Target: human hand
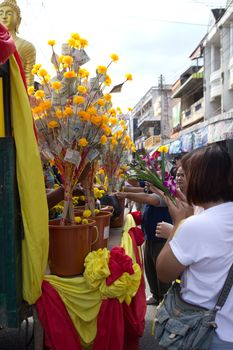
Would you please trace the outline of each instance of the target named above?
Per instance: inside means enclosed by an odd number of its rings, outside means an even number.
[[[122,192],[115,192],[114,194],[119,198],[126,198],[126,193]]]
[[[173,221],[174,226],[175,225],[179,224],[179,222],[187,218],[188,217],[193,215],[194,211],[193,207],[188,204],[186,200],[182,200],[178,198],[177,198],[175,203],[169,198],[167,196],[163,196],[163,199],[167,205],[171,216]]]
[[[156,187],[152,185],[149,186],[150,191],[160,196],[161,197],[165,196],[164,195],[164,192]]]
[[[173,228],[173,225],[169,223],[163,221],[159,223],[158,223],[156,227],[156,236],[159,238],[163,238],[168,239]]]

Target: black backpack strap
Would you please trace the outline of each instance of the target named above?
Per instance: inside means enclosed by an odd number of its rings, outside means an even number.
[[[226,280],[221,291],[216,304],[215,307],[216,310],[218,310],[222,308],[229,294],[233,284],[233,264],[232,264],[227,276]]]

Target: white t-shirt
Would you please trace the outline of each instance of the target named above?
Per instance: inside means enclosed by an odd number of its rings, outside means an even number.
[[[185,220],[177,230],[175,235],[169,244],[175,256],[179,262],[187,267],[181,277],[182,283],[181,291],[183,299],[188,302],[208,308],[214,307],[220,292],[225,281],[229,270],[233,262],[233,202],[229,202],[209,208],[196,216],[195,215]],[[217,312],[216,321],[218,326],[217,333],[222,340],[233,342],[233,287],[222,309]]]

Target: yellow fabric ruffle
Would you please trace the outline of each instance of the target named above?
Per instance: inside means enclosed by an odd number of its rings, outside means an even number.
[[[41,286],[48,259],[48,211],[43,172],[41,162],[40,156],[33,128],[33,123],[30,105],[26,91],[20,73],[19,68],[14,56],[10,56],[10,75],[11,97],[11,112],[13,131],[16,147],[17,178],[22,216],[24,229],[24,238],[22,242],[22,258],[23,280],[23,298],[30,304],[34,304],[41,294]]]
[[[94,289],[88,285],[84,277],[67,278],[63,278],[53,275],[49,275],[44,277],[56,290],[59,294],[64,303],[66,308],[77,331],[82,341],[87,344],[93,342],[96,336],[97,328],[97,319],[101,304],[101,296],[99,288]]]
[[[133,265],[134,274],[130,275],[130,274],[126,272],[121,275],[118,279],[108,286],[106,283],[106,278],[110,275],[110,271],[108,267],[109,256],[110,252],[105,248],[96,251],[90,252],[87,256],[85,260],[85,266],[84,277],[91,288],[99,288],[102,299],[111,298],[117,298],[121,303],[125,301],[129,305],[133,296],[134,297],[137,291],[140,284],[141,278],[141,270],[139,265],[135,263]],[[131,243],[132,246],[132,240]]]

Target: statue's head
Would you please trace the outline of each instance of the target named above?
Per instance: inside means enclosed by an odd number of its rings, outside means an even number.
[[[4,1],[0,3],[0,22],[1,22],[7,27],[10,32],[18,32],[18,29],[21,21],[20,10],[16,2],[16,0],[4,0]]]

